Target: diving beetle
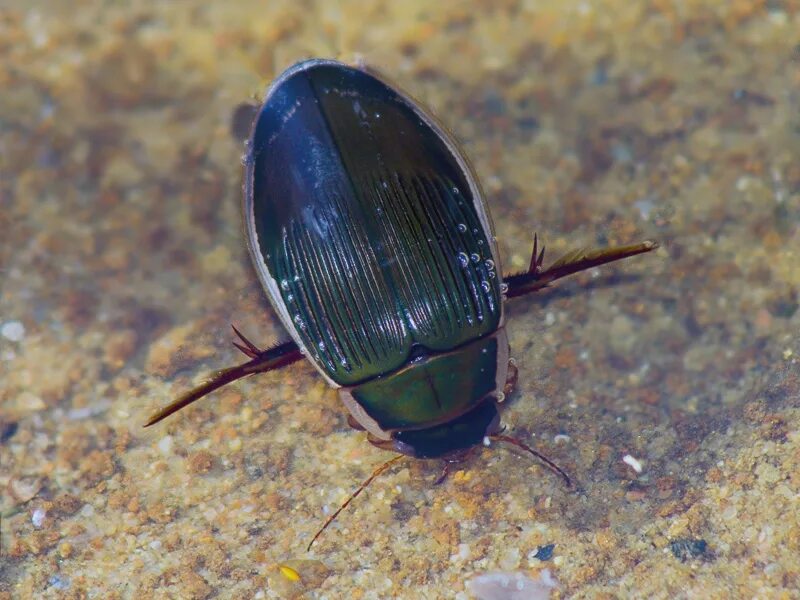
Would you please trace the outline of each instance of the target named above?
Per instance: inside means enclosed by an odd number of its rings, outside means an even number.
[[[539,250],[535,236],[529,270],[509,277],[502,276],[492,222],[475,173],[449,133],[415,101],[375,73],[332,60],[314,59],[296,63],[273,82],[255,115],[245,153],[243,215],[247,241],[255,271],[290,339],[263,351],[238,332],[237,346],[250,360],[220,371],[152,416],[147,427],[235,379],[284,367],[305,357],[340,395],[352,427],[366,431],[368,440],[377,447],[400,454],[377,469],[324,524],[308,546],[366,485],[401,457],[444,460],[446,465],[464,459],[470,450],[491,439],[511,443],[540,458],[569,483],[569,477],[552,462],[517,439],[502,435],[498,407],[516,380],[516,368],[510,360],[504,313],[505,300],[540,290],[561,277],[655,249],[652,240],[628,246],[571,252],[543,270],[544,249]]]

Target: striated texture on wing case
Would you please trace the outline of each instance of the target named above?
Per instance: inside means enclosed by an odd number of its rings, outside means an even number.
[[[397,92],[367,73],[338,64],[320,63],[295,70],[273,88],[259,115],[251,142],[251,192],[256,239],[252,243],[278,287],[285,312],[312,359],[338,384],[351,385],[404,366],[416,345],[432,353],[445,351],[495,331],[500,323],[501,297],[488,233],[481,224],[467,176],[440,135]]]

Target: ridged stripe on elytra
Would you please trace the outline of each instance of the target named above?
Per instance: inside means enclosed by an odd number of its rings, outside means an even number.
[[[330,218],[327,223],[331,228],[326,237],[328,245],[321,245],[300,223],[292,222],[289,248],[293,256],[292,271],[302,273],[297,281],[289,280],[290,290],[300,292],[294,296],[305,299],[297,308],[302,322],[323,322],[325,326],[306,332],[299,328],[301,336],[308,339],[309,352],[321,357],[332,371],[356,369],[376,360],[380,361],[402,353],[404,333],[401,322],[386,319],[379,330],[375,315],[393,314],[390,288],[375,273],[377,261],[364,239],[364,232],[349,226],[351,219],[347,203],[341,201],[343,193],[334,191],[334,205],[339,214]],[[324,351],[313,341],[324,340]],[[365,290],[362,277],[366,275],[369,291]],[[384,337],[378,339],[372,334],[380,330]],[[359,277],[349,276],[356,271]]]
[[[404,205],[399,209],[407,211],[416,219],[420,226],[424,245],[429,251],[429,260],[437,276],[426,291],[437,298],[444,300],[440,309],[427,324],[432,326],[444,317],[450,322],[458,318],[451,309],[458,306],[453,289],[455,282],[450,276],[448,265],[448,258],[437,244],[432,241],[438,237],[438,233],[430,218],[431,208],[429,199],[419,192],[423,191],[416,184],[416,176],[412,174],[407,176],[402,176],[398,178],[399,187],[404,193],[402,198]],[[425,330],[421,328],[418,332],[421,337],[420,342],[424,343],[430,340],[440,340],[444,337],[432,331],[430,335],[425,335]],[[452,325],[447,333],[451,335],[458,329]],[[418,299],[408,299],[413,302]]]
[[[345,356],[343,350],[346,346],[338,337],[338,332],[345,332],[344,324],[349,322],[346,316],[340,314],[341,305],[339,303],[329,304],[329,308],[325,309],[327,297],[320,289],[314,273],[324,272],[329,268],[322,264],[325,260],[326,253],[320,253],[310,237],[307,230],[302,230],[298,224],[293,223],[293,227],[299,230],[301,236],[294,238],[302,240],[298,254],[298,260],[303,261],[303,271],[304,275],[297,284],[298,288],[309,287],[314,295],[313,300],[299,308],[309,321],[324,320],[325,325],[320,333],[310,337],[310,344],[314,344],[315,340],[321,340],[325,348],[320,348],[319,341],[316,342],[316,347],[312,345],[309,351],[315,356],[320,356],[322,360],[326,360],[329,368],[338,369],[337,365],[346,366],[349,359],[350,367],[355,361],[352,356]],[[309,281],[308,286],[302,284],[303,281]],[[332,356],[334,351],[338,356]]]
[[[435,348],[439,346],[446,348],[475,337],[475,332],[469,330],[482,323],[488,310],[479,286],[481,263],[468,262],[464,267],[459,263],[458,254],[471,250],[478,250],[480,237],[473,235],[480,225],[475,218],[455,222],[443,212],[454,200],[448,193],[438,194],[429,187],[439,178],[434,175],[429,177],[416,176],[411,178],[410,185],[414,192],[413,196],[404,196],[409,199],[406,210],[424,224],[424,235],[429,239],[437,239],[438,243],[428,259],[438,270],[442,287],[449,293],[451,299],[445,309],[448,315],[453,315],[457,321],[448,334],[457,335],[458,340],[431,336],[427,339],[419,341]],[[456,242],[452,235],[464,221],[469,223],[465,233],[470,239]],[[450,182],[444,182],[445,189],[450,189]],[[443,187],[437,186],[441,193]]]
[[[457,219],[453,219],[439,211],[437,213],[442,229],[449,238],[452,248],[470,248],[481,245],[475,235],[475,231],[482,231],[479,221],[471,215],[467,214],[459,209],[458,200],[453,194],[454,184],[449,181],[444,181],[440,178],[436,178],[433,183],[438,189],[438,193],[448,196],[452,199],[445,208],[453,208],[459,213]],[[476,286],[473,278],[468,278],[465,283],[470,288],[463,291],[463,295],[472,308],[472,314],[465,314],[469,325],[474,325],[475,320],[482,321],[483,317],[481,309],[481,293]],[[453,229],[452,224],[453,220],[465,226],[466,230],[462,233],[458,229],[458,225]],[[450,262],[458,269],[463,269],[456,255]],[[493,307],[487,301],[487,312],[491,312]],[[462,282],[461,278],[457,278],[457,282]],[[470,260],[468,266],[474,263]],[[466,304],[463,309],[468,310]],[[484,265],[481,261],[478,266]]]
[[[478,248],[483,244],[483,240],[475,235],[475,231],[482,231],[478,222],[470,216],[462,214],[464,221],[458,222],[466,226],[466,230],[461,236],[469,238],[465,246],[461,239],[457,240],[453,237],[458,231],[458,224],[453,228],[453,219],[443,213],[443,209],[451,208],[455,199],[452,195],[453,183],[448,181],[444,181],[439,176],[432,179],[419,180],[419,184],[426,187],[426,196],[435,195],[448,198],[450,202],[431,202],[432,212],[439,219],[439,230],[450,239],[448,250],[448,266],[458,269],[454,275],[456,283],[466,283],[470,288],[464,296],[472,308],[471,313],[464,304],[467,325],[474,325],[483,321],[485,312],[489,312],[491,307],[487,306],[481,290],[476,287],[474,277],[461,278],[457,275],[465,268],[476,269],[480,275],[479,279],[484,280],[482,269],[485,265],[480,260],[476,265],[470,260],[466,267],[462,267],[458,261],[457,252],[464,248]],[[428,189],[430,185],[436,186],[434,190]]]
[[[402,184],[400,174],[390,179],[389,190],[394,203],[390,205],[394,211],[395,218],[399,217],[405,221],[393,227],[397,235],[401,236],[405,233],[410,233],[412,244],[399,242],[396,251],[400,254],[408,255],[411,250],[418,248],[421,255],[409,261],[409,272],[413,278],[421,266],[428,275],[422,279],[417,287],[421,287],[420,295],[411,297],[401,288],[398,289],[399,296],[403,298],[405,307],[414,308],[420,306],[419,300],[429,300],[431,303],[423,302],[421,306],[428,309],[427,318],[416,321],[414,325],[414,332],[422,332],[426,324],[430,327],[435,327],[442,317],[451,318],[444,305],[441,301],[441,295],[437,293],[432,293],[427,283],[434,281],[439,277],[438,266],[433,260],[433,254],[427,243],[423,224],[414,210],[408,210],[407,194]],[[394,225],[395,221],[388,224],[390,226]]]
[[[463,252],[464,244],[453,236],[458,233],[457,225],[455,229],[451,220],[446,218],[442,212],[447,206],[443,203],[431,202],[431,214],[437,218],[440,235],[447,237],[446,254],[446,262],[452,280],[458,293],[457,301],[463,309],[463,322],[458,314],[458,320],[461,327],[474,325],[476,320],[481,322],[482,318],[480,300],[476,295],[476,291],[470,277],[461,277],[461,266],[458,259],[458,253]],[[430,197],[431,193],[448,198],[449,194],[442,194],[442,185],[453,186],[452,182],[442,182],[440,178],[434,177],[432,182],[429,178],[424,180],[418,178],[418,184],[425,189],[425,196]],[[472,246],[476,240],[469,240],[467,246]],[[429,185],[435,186],[436,190],[430,190]]]
[[[367,176],[363,177],[370,189],[374,190],[376,202],[376,211],[382,239],[388,248],[388,254],[395,260],[402,264],[404,268],[400,270],[401,281],[399,283],[403,289],[411,289],[416,296],[422,293],[415,279],[409,276],[412,265],[409,261],[407,254],[402,252],[394,229],[386,225],[391,217],[392,203],[387,201],[388,185],[384,176]],[[420,320],[419,315],[412,315],[410,310],[397,300],[398,314],[403,314],[409,327],[413,330],[416,323]]]
[[[256,244],[278,289],[272,298],[292,333],[323,372],[339,385],[354,385],[405,365],[416,344],[438,353],[495,332],[500,320],[501,307],[498,281],[492,281],[484,259],[491,257],[492,242],[472,177],[445,138],[404,99],[367,75],[323,66],[285,80],[275,92],[273,112],[265,108],[254,137],[255,173],[253,198]]]

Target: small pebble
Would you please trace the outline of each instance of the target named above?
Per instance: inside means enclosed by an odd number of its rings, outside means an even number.
[[[479,600],[545,600],[549,598],[551,589],[558,585],[546,570],[540,574],[540,580],[535,580],[522,573],[509,573],[497,572],[478,575],[469,580],[466,586],[468,591]]]
[[[172,436],[168,435],[159,440],[158,445],[159,450],[164,454],[170,454],[172,448],[173,440]]]
[[[25,326],[19,321],[6,321],[0,328],[0,335],[12,342],[19,342],[23,340],[25,335]]]
[[[637,474],[642,472],[643,468],[641,462],[630,454],[626,454],[622,459],[622,461],[631,467]]]
[[[670,542],[670,550],[675,557],[684,562],[690,559],[694,559],[703,558],[708,559],[713,558],[708,548],[707,542],[702,539],[679,538]]]
[[[546,544],[548,545],[539,546],[536,551],[534,557],[541,561],[546,561],[551,559],[553,555],[555,544]]]
[[[70,586],[70,581],[66,578],[59,575],[53,575],[47,582],[54,588],[58,590],[67,590]]]
[[[44,520],[46,516],[46,511],[40,508],[33,511],[31,518],[31,521],[34,527],[38,528],[42,527]]]
[[[72,554],[73,550],[73,546],[68,542],[64,542],[59,545],[58,552],[60,557],[64,559],[69,558]]]

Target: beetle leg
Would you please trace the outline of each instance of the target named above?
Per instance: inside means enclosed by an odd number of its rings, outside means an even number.
[[[152,415],[145,424],[145,428],[152,425],[221,387],[236,380],[253,374],[266,372],[283,367],[304,358],[295,342],[285,342],[263,351],[253,345],[237,331],[244,342],[244,346],[237,345],[251,360],[245,363],[215,372],[207,381],[183,394],[174,401]]]
[[[366,429],[348,412],[347,419],[348,425],[353,429],[360,431],[364,431]]]
[[[433,483],[434,486],[437,486],[443,483],[446,479],[449,473],[450,465],[450,461],[444,460],[444,466],[443,470],[439,476]]]
[[[503,393],[505,397],[512,393],[516,386],[518,379],[519,370],[514,359],[512,357],[508,362],[508,371],[505,384],[504,383]]]
[[[394,439],[388,439],[388,440],[379,438],[371,433],[368,432],[367,437],[368,442],[374,446],[383,450],[390,451],[396,451],[396,444]]]
[[[539,252],[538,247],[538,236],[535,235],[533,249],[529,269],[525,272],[505,277],[504,282],[509,286],[505,297],[510,298],[534,292],[548,286],[555,281],[566,276],[598,266],[654,250],[659,247],[657,242],[649,240],[637,244],[597,249],[584,248],[569,252],[557,260],[547,269],[541,269],[544,257],[544,246]]]

